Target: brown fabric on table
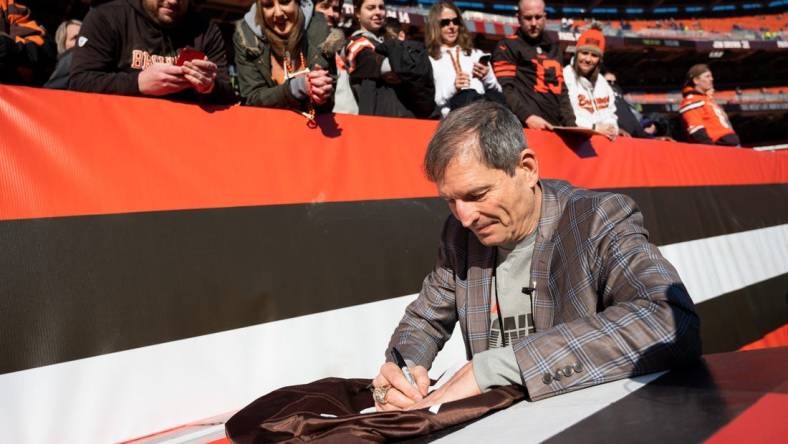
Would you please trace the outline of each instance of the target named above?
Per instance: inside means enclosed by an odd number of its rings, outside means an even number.
[[[304,442],[337,443],[360,442],[384,442],[388,440],[419,437],[480,417],[490,412],[508,407],[525,397],[523,391],[515,386],[499,387],[480,395],[442,405],[439,412],[434,414],[425,409],[413,411],[380,412],[363,414],[357,412],[374,405],[372,395],[368,387],[371,381],[367,379],[326,378],[308,384],[281,388],[259,398],[241,410],[228,420],[225,427],[227,436],[233,443]],[[325,417],[320,414],[334,415],[337,417]]]

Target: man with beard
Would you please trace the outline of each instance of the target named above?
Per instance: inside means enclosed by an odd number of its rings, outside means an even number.
[[[224,41],[217,26],[191,12],[189,0],[115,0],[92,9],[85,19],[79,35],[74,53],[69,88],[74,90],[136,96],[162,96],[185,101],[228,104],[236,101],[229,79]],[[177,65],[180,50],[190,48],[205,54],[204,58],[196,58]]]

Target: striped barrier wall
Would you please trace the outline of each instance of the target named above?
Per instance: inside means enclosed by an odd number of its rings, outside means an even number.
[[[437,122],[349,115],[320,116],[318,128],[309,129],[300,115],[289,111],[240,107],[214,108],[159,100],[0,86],[0,351],[0,425],[11,442],[101,442],[126,440],[237,409],[269,390],[329,376],[374,377],[391,332],[434,261],[440,229],[448,211],[420,170],[422,155]],[[700,312],[705,353],[734,350],[782,330],[788,322],[788,151],[767,152],[620,138],[615,141],[527,130],[526,136],[538,155],[543,176],[568,180],[578,186],[627,193],[639,203],[652,240],[679,271]],[[465,356],[461,342],[454,337],[434,366],[443,369]]]

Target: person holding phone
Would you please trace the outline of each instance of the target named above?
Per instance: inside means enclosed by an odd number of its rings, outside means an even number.
[[[443,118],[452,110],[484,98],[505,104],[505,99],[502,94],[502,89],[489,64],[491,56],[473,47],[472,39],[462,19],[460,10],[451,2],[440,2],[433,5],[429,11],[425,35],[425,42],[430,56],[435,84],[435,101]]]
[[[297,109],[303,111],[329,103],[333,94],[333,79],[329,71],[334,71],[333,54],[327,56],[320,47],[330,33],[324,14],[314,14],[304,30],[305,16],[300,0],[256,0],[256,14],[246,17],[238,23],[234,38],[236,64],[238,68],[240,91],[244,104],[255,106]]]
[[[180,101],[221,104],[231,104],[237,101],[229,77],[224,40],[218,26],[196,12],[190,0],[128,0],[105,3],[93,8],[87,15],[76,39],[68,84],[70,90],[136,96],[166,97]],[[180,65],[175,64],[184,48],[199,52],[200,57],[186,60]]]

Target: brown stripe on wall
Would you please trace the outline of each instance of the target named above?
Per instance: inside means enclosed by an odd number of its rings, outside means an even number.
[[[416,292],[435,260],[441,226],[448,212],[441,199],[428,198],[315,204],[284,205],[2,221],[0,225],[0,293],[0,349],[4,350],[0,373],[35,367],[406,295]],[[785,212],[774,199],[784,185],[736,187],[632,189],[622,191],[634,196],[644,211],[653,242],[659,245],[753,229],[786,222]]]
[[[704,353],[716,353],[736,350],[762,337],[788,322],[788,273],[697,304],[696,308],[701,320],[701,336]]]
[[[3,333],[0,337],[0,373],[9,372],[267,322],[410,294],[418,291],[421,281],[434,263],[442,225],[447,212],[442,201],[427,199],[308,205],[296,205],[7,221],[0,224],[0,323]]]
[[[546,443],[590,442],[601,443],[696,443],[704,441],[760,399],[764,394],[777,390],[785,381],[788,364],[781,349],[765,349],[752,351],[706,355],[696,364],[683,369],[674,369],[627,396],[548,439]],[[769,428],[768,422],[764,427]]]
[[[605,190],[625,194],[631,197],[637,202],[644,217],[644,223],[650,234],[650,241],[658,246],[768,227],[788,223],[788,184],[776,184],[774,185],[758,185],[699,187],[635,188]]]

